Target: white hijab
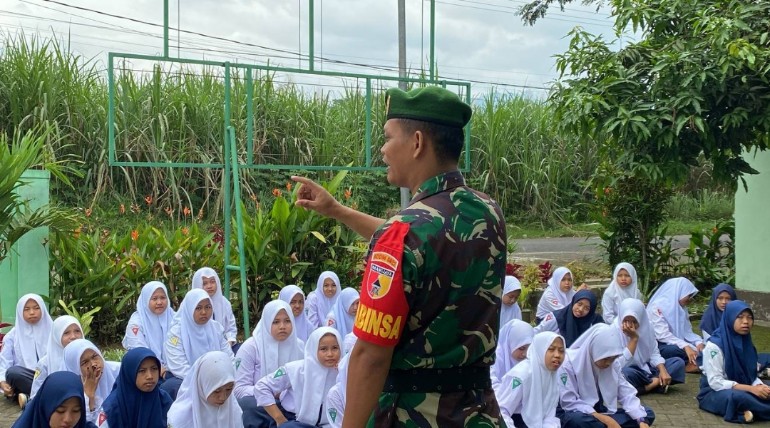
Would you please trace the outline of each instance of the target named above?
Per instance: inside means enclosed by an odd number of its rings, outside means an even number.
[[[523,321],[517,319],[513,319],[507,323],[501,328],[497,343],[495,363],[492,368],[492,374],[501,380],[505,374],[521,361],[515,361],[511,355],[513,351],[525,345],[532,343],[534,332],[533,326]]]
[[[606,324],[596,324],[579,337],[567,351],[568,360],[571,364],[575,373],[577,393],[581,400],[592,406],[598,402],[600,392],[608,413],[613,414],[617,411],[617,398],[619,379],[619,370],[616,370],[616,362],[606,369],[601,370],[595,366],[595,362],[608,357],[619,356],[623,353],[618,330]]]
[[[165,361],[165,355],[163,343],[166,340],[169,329],[173,321],[175,314],[174,310],[171,308],[171,304],[166,287],[162,282],[156,281],[151,281],[144,285],[137,301],[137,312],[139,315],[142,331],[145,337],[145,341],[149,347],[160,361]],[[165,311],[160,315],[155,314],[149,307],[152,295],[157,289],[162,289],[167,299],[168,305]]]
[[[211,319],[203,325],[198,325],[194,319],[194,312],[197,305],[204,300],[211,300],[207,292],[201,289],[193,289],[188,291],[180,306],[179,311],[175,314],[174,323],[180,324],[180,337],[188,362],[191,364],[196,361],[199,357],[207,352],[212,351],[221,350],[221,344],[222,332],[218,330]]]
[[[49,374],[53,372],[66,370],[64,359],[64,351],[65,347],[62,344],[62,336],[69,326],[74,324],[78,326],[82,333],[82,327],[77,319],[69,315],[63,315],[54,320],[48,342],[47,353],[48,368]]]
[[[323,324],[326,316],[332,309],[335,303],[341,294],[342,289],[341,288],[340,281],[336,273],[329,271],[323,271],[320,275],[317,281],[314,300],[318,310],[317,315],[320,323]],[[336,291],[333,297],[330,298],[326,297],[323,291],[323,283],[326,278],[331,278],[336,286]]]
[[[204,354],[195,362],[189,374],[183,381],[180,387],[177,398],[169,410],[167,417],[169,427],[192,428],[214,428],[218,427],[237,428],[243,428],[242,411],[232,393],[221,406],[215,406],[208,404],[207,399],[209,395],[222,386],[234,381],[234,369],[230,357],[222,351],[213,351]]]
[[[102,374],[96,389],[95,397],[98,401],[102,401],[108,397],[114,386],[116,377],[114,372],[104,359],[102,353],[93,343],[86,339],[77,339],[66,346],[64,353],[64,362],[65,370],[73,373],[81,377],[83,376],[81,369],[81,356],[87,350],[92,350],[98,354],[103,360],[103,367]]]
[[[318,349],[321,338],[328,334],[334,335],[341,348],[342,340],[336,329],[328,327],[320,327],[311,334],[305,346],[304,360],[296,361],[287,364],[286,368],[293,392],[296,405],[296,420],[311,425],[315,425],[329,389],[335,384],[338,373],[337,368],[327,368],[318,361]]]
[[[500,326],[504,325],[509,321],[513,319],[522,319],[522,314],[518,302],[515,302],[509,306],[501,303]],[[509,293],[517,290],[521,290],[521,284],[519,280],[513,276],[506,276],[502,293],[502,297]]]
[[[294,325],[297,337],[304,342],[306,341],[310,334],[314,329],[307,318],[306,313],[306,306],[299,316],[294,316]],[[298,294],[302,295],[303,300],[307,305],[307,301],[304,293],[301,288],[296,285],[292,284],[282,288],[279,293],[279,299],[290,305],[292,299]]]
[[[639,324],[637,331],[639,338],[637,346],[631,362],[627,365],[633,364],[645,369],[652,356],[654,351],[657,347],[657,340],[655,334],[644,305],[639,299],[630,298],[622,301],[618,308],[618,315],[612,324],[620,333],[621,345],[626,348],[629,339],[622,331],[622,323],[625,318],[629,316],[633,317]]]
[[[687,279],[683,277],[678,277],[667,280],[662,284],[649,301],[647,309],[648,313],[654,313],[656,312],[664,318],[670,327],[673,334],[678,338],[682,339],[692,332],[692,328],[687,310],[680,305],[679,301],[686,296],[693,295],[698,292],[697,288]]]
[[[569,305],[575,293],[574,288],[572,288],[566,293],[561,291],[560,286],[561,281],[566,274],[572,275],[571,271],[565,267],[559,267],[553,272],[552,277],[547,281],[548,285],[543,294],[542,298],[550,301],[556,299],[561,307],[565,307]]]
[[[352,332],[355,320],[355,315],[350,315],[348,312],[350,308],[355,302],[359,300],[359,295],[358,291],[351,287],[343,289],[339,295],[339,297],[335,303],[327,316],[332,316],[335,322],[334,326],[339,332],[341,337],[345,337],[348,333]]]
[[[561,338],[563,344],[565,343],[563,337],[553,332],[547,331],[535,335],[527,352],[527,359],[512,369],[509,376],[521,379],[529,377],[529,381],[524,384],[525,390],[523,394],[525,398],[521,414],[522,418],[528,427],[535,428],[542,428],[544,420],[548,417],[555,417],[555,412],[559,401],[560,385],[558,378],[558,370],[551,371],[546,368],[545,359],[547,350],[557,338]]]
[[[213,318],[221,323],[226,329],[227,327],[224,322],[224,318],[232,309],[231,303],[225,298],[222,292],[222,288],[220,279],[216,271],[209,267],[204,267],[197,270],[194,274],[192,281],[192,289],[202,289],[203,285],[202,276],[214,277],[216,284],[216,289],[215,294],[211,297],[213,312]]]
[[[255,341],[260,364],[260,372],[258,378],[274,372],[280,367],[292,361],[302,360],[303,356],[303,351],[302,342],[298,339],[294,330],[294,320],[290,306],[282,300],[275,300],[267,303],[263,310],[261,318],[254,330],[252,334]],[[271,326],[273,321],[281,310],[285,311],[292,322],[292,332],[284,341],[277,341],[271,334]]]
[[[605,296],[613,301],[616,309],[623,300],[630,298],[642,300],[642,296],[638,289],[637,276],[636,269],[629,263],[623,262],[616,265],[616,266],[613,272],[613,278],[609,286],[605,291],[604,296]],[[626,287],[621,287],[617,282],[617,277],[620,271],[621,270],[626,270],[631,277],[632,281],[630,285]]]
[[[26,294],[17,301],[15,325],[14,327],[16,338],[14,342],[14,354],[17,361],[24,367],[30,369],[34,369],[39,359],[46,355],[47,351],[48,342],[52,329],[53,322],[41,297],[36,294]],[[41,312],[41,318],[37,323],[31,324],[25,321],[23,316],[24,308],[29,300],[33,300],[39,305]]]

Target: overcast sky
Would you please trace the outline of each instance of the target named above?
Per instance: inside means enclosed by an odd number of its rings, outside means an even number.
[[[596,12],[594,7],[571,5],[564,13],[553,7],[548,16],[534,26],[524,26],[516,11],[524,2],[519,0],[436,0],[436,47],[437,71],[444,79],[471,80],[475,93],[488,90],[490,84],[496,84],[501,91],[525,92],[532,96],[543,96],[548,83],[557,77],[553,55],[565,52],[568,45],[567,33],[577,25],[614,40],[608,10]],[[225,41],[171,30],[171,55],[189,58],[265,64],[307,68],[307,61],[300,61],[298,53],[308,54],[308,0],[170,0],[170,26],[231,40]],[[27,35],[36,33],[70,40],[72,49],[86,57],[105,63],[108,51],[159,55],[163,53],[162,28],[123,18],[129,18],[158,25],[163,23],[162,0],[0,0],[0,26],[8,33],[14,34],[23,28]],[[380,75],[398,75],[397,2],[393,0],[315,0],[316,56],[346,63],[318,60],[316,69],[343,71]],[[406,0],[407,44],[407,65],[412,71],[428,67],[430,1]],[[368,68],[344,63],[366,64]]]

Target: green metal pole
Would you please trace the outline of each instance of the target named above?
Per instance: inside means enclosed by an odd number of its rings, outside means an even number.
[[[431,0],[430,9],[430,66],[429,70],[431,80],[436,80],[435,67],[435,0]]]
[[[164,57],[167,58],[169,57],[169,3],[168,5],[169,0],[164,0],[164,37],[163,35],[164,41]]]
[[[314,0],[309,0],[309,70],[314,70]]]
[[[247,164],[253,164],[253,142],[254,128],[253,105],[253,70],[249,69],[246,72],[247,96],[247,133],[246,137],[247,157]]]
[[[372,163],[372,92],[371,78],[366,78],[365,110],[365,136],[366,158],[366,166],[370,167]]]
[[[231,233],[232,226],[231,223],[231,189],[233,184],[231,181],[230,146],[227,135],[227,130],[230,125],[230,65],[228,61],[224,65],[225,70],[224,77],[224,98],[223,155],[224,171],[222,192],[224,193],[224,205],[223,209],[224,215],[224,289],[223,291],[225,296],[229,296],[230,286],[230,273],[226,266],[230,263]]]
[[[233,179],[233,196],[236,212],[237,240],[239,256],[240,287],[244,324],[244,332],[250,332],[248,302],[248,293],[246,281],[246,273],[245,246],[243,230],[243,217],[240,190],[239,169],[235,139],[235,132],[231,125],[229,128],[229,140]]]
[[[112,52],[108,56],[108,86],[109,90],[108,103],[108,140],[109,138],[108,147],[108,159],[111,166],[116,160],[115,149],[115,132],[114,128],[115,116],[115,104],[114,71],[114,58]]]

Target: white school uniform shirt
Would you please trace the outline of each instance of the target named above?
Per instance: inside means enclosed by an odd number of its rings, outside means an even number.
[[[618,308],[618,315],[612,325],[620,334],[621,344],[624,348],[623,353],[618,359],[622,367],[634,365],[637,366],[646,372],[651,373],[648,363],[655,367],[666,362],[660,354],[654,330],[650,321],[643,303],[637,299],[630,298],[623,301]],[[639,324],[637,331],[639,337],[635,353],[632,355],[627,346],[629,341],[628,337],[622,332],[622,320],[631,315]]]
[[[192,284],[192,289],[202,289],[202,276],[211,277],[215,277],[216,286],[216,290],[214,295],[210,297],[212,302],[213,314],[212,319],[220,323],[223,327],[226,340],[232,342],[237,342],[237,328],[235,318],[230,301],[223,295],[221,283],[220,279],[216,271],[208,267],[197,269],[193,277]]]
[[[564,338],[552,332],[545,332],[535,336],[528,350],[526,359],[505,374],[502,378],[499,389],[495,391],[503,419],[508,427],[514,427],[512,415],[517,414],[521,415],[528,427],[535,428],[557,428],[561,426],[560,421],[555,415],[559,400],[560,382],[556,371],[552,372],[545,367],[545,354],[555,339],[560,338],[564,343]]]
[[[194,288],[187,292],[176,314],[164,345],[167,362],[167,369],[175,376],[183,379],[188,373],[193,364],[199,357],[208,352],[220,350],[225,352],[232,360],[234,356],[231,348],[224,335],[224,330],[221,324],[212,319],[202,325],[198,325],[194,319],[194,312],[197,305],[202,302],[211,300],[207,292],[201,289]]]
[[[560,332],[556,318],[553,312],[549,312],[538,325],[534,327],[534,333],[537,334],[543,332],[553,332],[560,335]]]
[[[103,401],[108,397],[111,392],[119,373],[121,363],[104,361],[104,368],[100,379],[94,394],[94,411],[90,410],[90,402],[89,397],[85,396],[85,408],[87,421],[96,424],[98,423],[98,417],[102,410]],[[101,352],[93,343],[86,339],[77,339],[66,346],[64,354],[64,369],[82,377],[80,361],[82,354],[87,350],[93,350],[103,359]]]
[[[6,381],[6,371],[13,366],[20,366],[31,370],[35,368],[40,358],[46,356],[48,344],[53,322],[41,297],[36,294],[26,294],[19,299],[16,306],[15,325],[4,338],[2,352],[0,352],[0,381]],[[34,324],[30,324],[24,320],[23,315],[24,307],[29,300],[34,300],[40,308],[41,314],[40,320]]]
[[[293,324],[293,318],[290,306],[282,300],[275,300],[268,303],[263,310],[262,317],[253,331],[252,336],[242,344],[235,358],[235,365],[236,369],[234,395],[238,398],[253,395],[253,387],[259,379],[291,361],[301,360],[304,356],[304,343],[296,337],[294,330],[285,340],[279,342],[272,337],[270,333],[272,323],[280,311],[286,312]]]
[[[610,284],[603,294],[601,303],[603,320],[608,324],[612,324],[617,316],[620,303],[624,300],[630,298],[637,299],[641,301],[643,297],[641,293],[638,289],[637,278],[637,274],[635,268],[629,263],[618,263],[613,272],[613,278]],[[617,284],[617,276],[621,269],[627,270],[633,282],[627,287],[622,287]]]
[[[166,358],[163,344],[166,339],[175,314],[171,307],[166,287],[161,281],[151,281],[143,286],[136,306],[137,310],[132,314],[127,324],[122,344],[126,350],[142,347],[152,350],[163,366],[166,366]],[[149,307],[152,295],[158,289],[163,290],[167,299],[168,305],[165,311],[159,315],[152,312]]]
[[[65,315],[56,318],[53,323],[49,337],[46,355],[39,360],[35,368],[31,392],[29,398],[32,399],[40,388],[49,374],[57,371],[64,370],[64,348],[61,343],[62,336],[67,329],[74,324],[83,330],[78,320],[71,316]]]
[[[326,368],[318,361],[317,352],[320,339],[327,334],[331,334],[336,337],[338,344],[342,342],[341,338],[335,329],[327,327],[321,327],[311,334],[305,346],[304,360],[289,363],[275,372],[260,379],[254,387],[257,405],[263,407],[276,404],[275,396],[286,391],[281,403],[285,410],[296,413],[296,421],[319,426],[328,426],[329,422],[326,413],[322,409],[328,392],[336,382],[338,372],[337,368]],[[291,402],[285,403],[286,398],[291,398]]]
[[[306,303],[307,312],[306,316],[311,325],[315,328],[325,326],[326,316],[332,308],[339,297],[342,291],[339,279],[335,272],[329,271],[322,272],[317,281],[316,288],[313,292],[309,293]],[[336,286],[336,291],[333,297],[329,298],[324,295],[323,290],[323,283],[326,278],[332,279]]]
[[[560,283],[564,276],[569,273],[572,277],[571,271],[565,267],[559,267],[554,271],[552,276],[548,281],[548,286],[544,291],[538,304],[536,315],[537,318],[544,318],[549,312],[553,312],[570,304],[573,296],[576,293],[572,287],[567,293],[561,291],[560,287]]]
[[[212,351],[204,354],[198,358],[180,387],[177,397],[168,412],[168,428],[243,428],[242,411],[235,397],[231,394],[221,406],[210,405],[205,401],[212,392],[226,384],[234,381],[234,370],[230,356],[220,351]]]
[[[731,389],[738,383],[728,379],[725,370],[724,356],[722,351],[717,345],[712,342],[707,342],[703,351],[703,362],[701,369],[706,377],[710,388],[715,391],[727,390]],[[757,377],[751,385],[758,385],[764,383]]]
[[[336,428],[341,428],[342,426],[346,404],[346,396],[347,378],[350,354],[346,353],[339,362],[336,383],[329,391],[326,398],[324,410],[331,427]]]
[[[653,296],[647,306],[647,312],[656,334],[656,339],[661,343],[675,345],[683,350],[688,346],[694,349],[703,342],[702,338],[693,332],[686,309],[679,304],[679,300],[686,296],[697,294],[697,289],[687,278],[680,277],[670,279],[663,283]]]
[[[566,411],[574,411],[590,414],[595,412],[594,408],[601,394],[608,413],[614,414],[620,406],[634,419],[646,418],[646,412],[637,396],[637,390],[622,376],[620,363],[616,359],[609,368],[601,370],[596,367],[594,362],[603,358],[622,355],[623,349],[620,343],[619,332],[614,328],[605,324],[598,324],[593,326],[576,340],[567,351],[566,359],[560,370],[559,376],[562,384],[560,396],[561,407]]]
[[[522,313],[518,302],[515,302],[509,306],[501,302],[501,311],[499,324],[501,327],[513,319],[522,319]],[[521,283],[515,276],[505,276],[502,297],[509,293],[517,290],[521,290]]]
[[[531,325],[521,320],[514,319],[503,325],[498,336],[498,344],[496,350],[495,362],[491,368],[490,374],[492,379],[493,384],[498,383],[506,373],[520,362],[512,357],[512,352],[521,347],[532,343],[534,331]]]

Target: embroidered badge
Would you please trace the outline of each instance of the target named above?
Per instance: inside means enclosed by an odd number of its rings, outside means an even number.
[[[139,328],[138,326],[133,326],[131,329],[134,335],[136,336],[138,334]]]
[[[41,373],[39,369],[36,369],[34,373],[33,379],[35,379],[39,377],[40,373]]]
[[[514,377],[512,381],[511,389],[514,390],[522,384],[522,382],[519,378],[515,377]]]
[[[371,257],[366,283],[369,284],[368,291],[371,298],[376,300],[381,298],[388,294],[391,288],[391,284],[398,266],[399,261],[395,257],[388,253],[384,252],[374,252]]]
[[[100,412],[99,416],[98,417],[97,425],[101,425],[107,420],[107,416],[104,412]]]
[[[557,299],[553,299],[551,302],[552,304],[556,305],[560,304],[559,303]]]
[[[563,384],[563,385],[567,386],[566,385],[568,378],[566,373],[562,373],[560,376],[560,378]]]
[[[553,317],[551,313],[550,313],[546,316],[545,321],[550,321]]]
[[[176,336],[172,336],[169,340],[172,346],[177,346],[179,343],[179,337]]]
[[[334,325],[334,320],[330,319],[327,322],[327,326],[331,327],[332,326]]]
[[[656,308],[658,309],[656,311],[659,316],[663,316],[662,312],[660,308]]]
[[[275,378],[277,378],[285,375],[286,373],[284,369],[282,368],[280,368],[275,372],[274,377]]]
[[[241,359],[239,358],[235,360],[235,369],[238,370],[241,363]]]
[[[337,411],[333,408],[330,408],[328,411],[330,417],[332,422],[336,422]]]
[[[712,359],[717,355],[717,351],[716,350],[712,350],[710,353]]]

